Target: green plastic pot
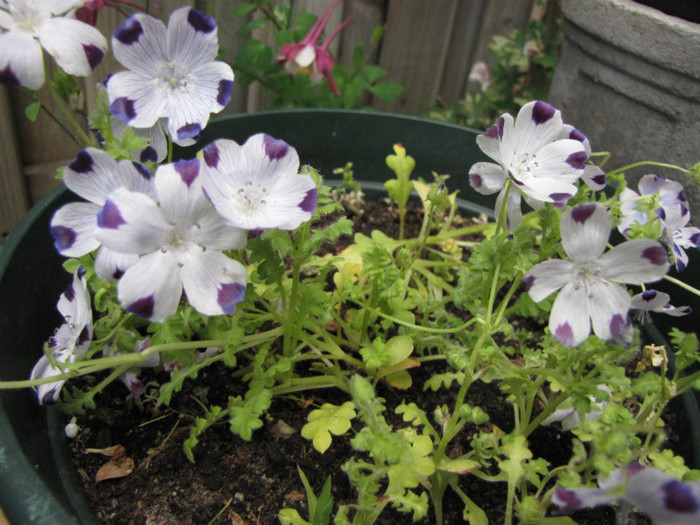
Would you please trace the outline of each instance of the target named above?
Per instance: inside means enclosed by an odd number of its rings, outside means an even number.
[[[395,143],[401,143],[416,161],[415,176],[431,180],[433,171],[453,176],[447,181],[450,191],[460,189],[458,201],[463,214],[492,213],[494,201],[475,192],[468,184],[467,172],[472,163],[486,159],[475,143],[476,131],[430,120],[370,112],[323,110],[288,110],[235,116],[213,120],[206,129],[197,147],[178,150],[177,157],[188,158],[213,139],[224,137],[243,142],[252,134],[263,132],[286,141],[297,149],[302,162],[316,167],[329,181],[333,180],[332,170],[352,161],[356,178],[370,194],[383,192],[383,182],[392,175],[384,161]],[[57,409],[41,407],[30,390],[0,391],[0,506],[12,524],[47,524],[98,523],[84,497],[76,474],[70,463],[63,433],[63,420]],[[61,186],[45,198],[27,215],[10,235],[0,254],[0,378],[5,381],[27,378],[35,362],[41,355],[43,344],[62,321],[56,309],[56,301],[71,279],[62,268],[63,258],[56,253],[49,231],[49,222],[55,210],[76,197]],[[695,450],[700,449],[700,427],[697,403],[691,395],[681,409],[687,413],[696,433],[690,441]],[[691,450],[686,457],[700,467],[700,457],[693,458]]]

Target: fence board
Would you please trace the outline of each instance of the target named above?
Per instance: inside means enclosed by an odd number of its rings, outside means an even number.
[[[399,101],[391,103],[375,99],[374,107],[384,111],[413,114],[423,114],[437,95],[440,79],[442,75],[449,42],[452,24],[457,8],[457,0],[435,0],[428,2],[421,0],[390,0],[388,10],[385,37],[381,52],[380,65],[389,71],[389,78],[403,85],[405,90]]]
[[[14,127],[14,120],[11,114],[9,92],[4,86],[0,86],[0,115],[4,116],[0,121],[0,134],[3,138],[0,143],[0,244],[15,224],[29,210],[29,202],[25,185],[25,180],[22,174],[22,165]]]

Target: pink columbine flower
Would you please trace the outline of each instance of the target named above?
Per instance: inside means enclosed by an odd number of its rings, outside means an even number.
[[[158,203],[148,195],[119,188],[111,193],[97,219],[97,239],[105,246],[117,252],[141,256],[138,260],[124,272],[117,286],[117,297],[126,310],[156,322],[162,322],[175,313],[184,289],[190,304],[198,311],[206,315],[218,315],[234,312],[237,305],[245,296],[247,272],[244,266],[224,254],[222,250],[241,249],[246,243],[245,232],[231,224],[215,212],[203,193],[201,183],[201,160],[195,159],[161,165],[156,172],[154,179]]]
[[[469,172],[469,180],[472,187],[481,194],[499,193],[496,204],[496,214],[499,218],[502,207],[506,205],[506,228],[516,229],[522,221],[521,196],[525,197],[528,203],[535,208],[540,208],[548,202],[561,207],[578,191],[575,183],[584,172],[588,155],[584,144],[581,140],[561,137],[565,132],[560,111],[546,102],[532,101],[523,106],[515,119],[509,114],[502,115],[496,124],[477,137],[477,143],[483,152],[497,163],[479,162],[473,165]]]
[[[599,488],[584,488],[570,489],[556,487],[551,501],[561,508],[557,514],[566,514],[579,510],[612,503],[623,500],[636,507],[651,518],[655,525],[694,525],[700,522],[700,482],[682,482],[659,468],[644,466],[638,463],[634,463],[623,469],[617,469],[607,477],[599,480]]]
[[[63,373],[60,367],[61,363],[72,362],[86,352],[89,347],[92,336],[92,314],[90,296],[82,267],[74,274],[72,283],[60,297],[57,306],[65,322],[48,341],[48,350],[51,355],[51,360],[47,355],[43,355],[34,366],[30,376],[31,380],[59,375]],[[38,385],[35,390],[40,404],[51,404],[57,402],[64,380]]]
[[[560,225],[562,243],[565,253],[572,260],[554,259],[545,261],[533,267],[523,279],[531,298],[537,303],[561,289],[552,307],[549,322],[550,331],[559,342],[566,346],[575,346],[581,343],[588,337],[592,325],[594,333],[601,339],[608,340],[624,336],[629,326],[628,311],[631,305],[631,299],[625,288],[618,283],[637,284],[659,280],[664,276],[669,267],[667,252],[658,241],[647,239],[636,239],[624,242],[604,254],[612,226],[611,214],[600,203],[589,203],[565,210]]]
[[[336,0],[329,4],[307,35],[297,44],[283,44],[277,60],[277,64],[284,64],[286,70],[293,74],[308,74],[314,83],[320,82],[322,77],[326,78],[332,93],[339,95],[340,93],[331,74],[334,62],[333,58],[328,52],[329,45],[339,33],[349,22],[353,14],[337,27],[335,31],[320,45],[318,43],[321,35],[333,12],[343,0]]]
[[[107,48],[107,41],[97,29],[78,20],[61,15],[82,4],[83,0],[0,0],[0,80],[0,84],[21,86],[36,90],[44,84],[45,78],[42,47],[56,60],[59,67],[69,74],[79,76],[88,76],[101,61]]]
[[[173,11],[167,27],[159,20],[141,13],[132,15],[115,33],[112,39],[114,54],[118,61],[130,70],[116,73],[108,79],[107,88],[112,113],[134,128],[151,128],[162,118],[168,118],[167,128],[174,141],[181,145],[192,145],[208,122],[211,113],[219,113],[230,101],[234,75],[230,65],[215,59],[218,52],[217,24],[213,18],[194,9],[186,7]]]
[[[120,187],[153,196],[155,195],[150,172],[137,163],[125,160],[118,162],[107,152],[93,148],[86,148],[78,153],[74,161],[63,170],[63,181],[69,189],[87,201],[68,203],[55,212],[50,225],[51,233],[54,238],[57,251],[66,257],[79,257],[99,249],[95,262],[95,271],[100,278],[107,280],[117,279],[132,264],[138,259],[138,255],[119,253],[101,245],[96,237],[97,227],[97,216],[110,193]]]
[[[96,25],[99,12],[105,7],[110,7],[114,8],[124,15],[126,15],[126,11],[119,6],[125,6],[129,8],[138,10],[145,11],[144,7],[134,2],[127,0],[91,0],[84,2],[83,6],[78,9],[75,13],[75,17],[82,22],[95,26]],[[156,7],[160,7],[157,2],[152,2]]]
[[[316,185],[311,176],[299,173],[300,162],[296,150],[283,141],[264,134],[251,136],[242,146],[229,139],[219,139],[203,148],[202,154],[206,167],[203,171],[202,182],[204,190],[216,211],[237,227],[247,230],[254,230],[278,228],[289,230],[294,229],[311,218],[316,208],[318,193]]]

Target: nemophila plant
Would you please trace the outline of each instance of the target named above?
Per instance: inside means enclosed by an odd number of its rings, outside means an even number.
[[[489,520],[463,482],[470,477],[505,486],[504,523],[563,523],[555,514],[620,500],[636,506],[659,523],[691,523],[700,515],[699,475],[664,445],[663,411],[671,399],[700,386],[698,337],[674,329],[665,348],[643,342],[634,321],[635,309],[646,315],[690,315],[688,306],[671,306],[673,295],[651,288],[662,278],[700,293],[666,271],[686,269],[700,236],[692,225],[684,185],[651,175],[642,178],[639,194],[627,188],[623,173],[658,163],[646,162],[604,173],[585,135],[563,121],[559,111],[544,101],[527,102],[516,116],[504,114],[476,140],[493,163],[479,162],[450,177],[466,177],[479,193],[497,194],[495,221],[462,219],[448,176],[435,174],[433,180],[415,180],[410,152],[397,143],[385,162],[395,175],[385,186],[401,217],[399,235],[357,233],[343,211],[363,204],[350,164],[340,168],[345,188],[331,189],[312,166],[302,166],[294,145],[261,133],[240,144],[224,137],[200,146],[194,158],[142,156],[149,139],[113,129],[110,111],[131,125],[159,126],[169,142],[193,142],[209,118],[227,102],[231,75],[215,59],[216,22],[188,7],[174,12],[167,27],[144,13],[135,14],[112,39],[126,65],[137,64],[135,71],[112,75],[92,125],[103,141],[90,142],[62,172],[67,187],[83,199],[57,210],[49,226],[72,282],[57,303],[65,322],[51,337],[28,380],[0,383],[1,388],[33,387],[40,404],[55,403],[76,414],[93,408],[112,382],[124,382],[123,397],[164,408],[207,367],[225,367],[241,389],[218,404],[202,403],[202,414],[190,418],[184,452],[192,461],[203,433],[223,422],[242,440],[255,440],[275,400],[292,396],[312,399],[301,434],[320,455],[345,440],[354,451],[338,472],[325,472],[319,493],[300,470],[309,503],[309,522],[289,508],[279,513],[282,523],[375,523],[389,506],[417,521],[430,513],[443,524],[443,501],[450,492],[463,506],[463,518],[481,525]],[[553,466],[531,446],[544,426],[557,426],[573,435],[569,462]],[[488,383],[502,394],[509,409],[510,425],[495,424],[488,409],[469,397],[473,388]],[[299,45],[285,48],[287,60],[296,60],[312,46],[317,61],[327,49],[319,41],[326,14]],[[334,504],[330,486],[336,476],[347,476],[357,496]],[[416,235],[407,234],[404,221],[412,194],[423,220]],[[338,402],[313,404],[314,391],[333,388]],[[145,367],[153,368],[148,396],[139,375]],[[353,237],[343,250],[332,248],[339,237]],[[70,381],[87,374],[99,378],[88,384]],[[698,169],[675,168],[697,181]],[[618,243],[610,233],[616,226],[626,239]],[[0,3],[5,16],[16,3]]]

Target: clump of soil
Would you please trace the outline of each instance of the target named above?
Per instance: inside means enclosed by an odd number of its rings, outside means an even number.
[[[195,463],[188,462],[182,447],[195,418],[204,414],[200,404],[226,406],[228,397],[245,394],[245,385],[232,376],[232,370],[218,363],[201,372],[197,380],[188,382],[167,407],[155,407],[158,385],[168,380],[167,375],[145,370],[141,377],[148,389],[138,404],[126,396],[122,384],[112,384],[97,400],[98,408],[78,418],[80,433],[70,444],[71,457],[82,478],[85,493],[101,522],[118,525],[233,524],[276,524],[280,508],[294,507],[306,518],[308,513],[305,493],[297,468],[301,468],[318,494],[328,475],[332,472],[333,498],[336,505],[355,502],[356,496],[340,466],[355,454],[347,437],[334,437],[332,446],[322,455],[299,433],[311,409],[324,403],[342,404],[348,397],[341,392],[329,389],[274,400],[263,427],[256,431],[251,442],[244,441],[223,424],[206,431],[195,449]],[[414,383],[409,391],[399,391],[380,382],[378,394],[386,399],[386,406],[395,407],[405,399],[419,403],[430,414],[437,405],[453,403],[457,390],[423,391],[423,383],[434,373],[442,372],[441,365],[429,363],[411,371]],[[490,483],[465,474],[460,481],[460,488],[486,512],[490,524],[503,523],[506,483]],[[476,382],[469,388],[467,402],[473,406],[479,406],[489,415],[491,424],[509,432],[513,425],[513,413],[502,392],[492,384]],[[570,456],[571,435],[548,427],[539,429],[527,440],[534,454],[547,460],[553,466],[566,464]],[[398,235],[398,216],[390,205],[380,201],[371,203],[362,216],[349,215],[356,223],[356,231],[368,233],[379,228],[391,235]],[[125,477],[95,482],[96,473],[110,459],[87,449],[102,449],[120,444],[136,467]],[[615,511],[604,507],[574,516],[579,524],[615,524]],[[448,488],[444,502],[444,524],[462,523],[463,504]],[[422,220],[420,203],[412,203],[406,226],[407,236],[416,236]],[[411,517],[388,507],[377,522],[384,525],[405,524]],[[456,454],[468,449],[476,428],[467,426],[452,445]],[[395,428],[406,424],[389,409],[384,415]],[[435,521],[432,511],[419,524],[431,524]]]

